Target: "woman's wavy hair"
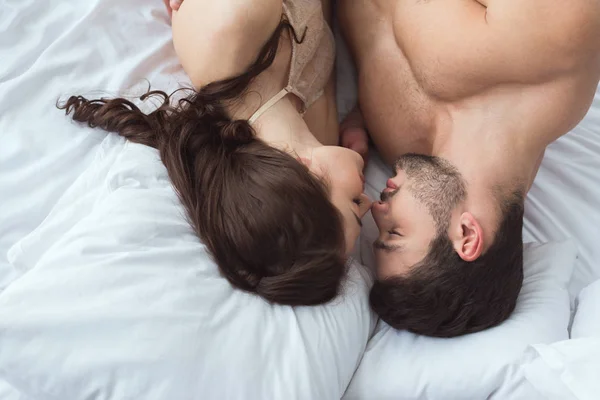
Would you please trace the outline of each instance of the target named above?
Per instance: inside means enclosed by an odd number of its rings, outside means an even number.
[[[89,100],[81,96],[72,96],[58,107],[79,122],[111,132],[115,132],[131,141],[156,148],[185,209],[191,225],[211,254],[224,277],[235,287],[258,295],[270,302],[288,305],[315,305],[327,302],[338,295],[345,275],[345,243],[341,216],[330,200],[327,186],[291,155],[270,146],[256,137],[253,129],[246,120],[231,120],[224,105],[241,97],[254,78],[269,67],[274,61],[282,32],[287,29],[295,35],[288,22],[284,18],[261,50],[255,62],[242,75],[209,84],[178,101],[161,91],[149,91],[139,99],[160,98],[163,104],[148,114],[143,113],[134,103],[123,98]]]

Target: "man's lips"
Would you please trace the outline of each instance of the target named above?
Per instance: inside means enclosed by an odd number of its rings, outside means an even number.
[[[386,187],[383,191],[383,193],[390,193],[395,191],[399,188],[398,187],[392,180],[393,179],[389,179],[386,184]]]

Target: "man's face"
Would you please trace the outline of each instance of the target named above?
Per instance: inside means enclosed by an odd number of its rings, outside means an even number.
[[[458,172],[448,163],[441,159],[428,156],[407,154],[399,158],[395,165],[395,176],[388,181],[387,188],[381,193],[381,201],[373,203],[372,213],[379,230],[379,236],[374,245],[378,279],[407,274],[413,266],[423,260],[429,251],[430,243],[439,232],[447,231],[452,209],[466,197],[464,184]]]

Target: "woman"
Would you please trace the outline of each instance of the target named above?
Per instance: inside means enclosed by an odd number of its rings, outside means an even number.
[[[61,107],[76,120],[117,133],[132,141],[157,148],[194,229],[215,260],[222,274],[236,287],[259,295],[270,302],[291,305],[312,305],[326,303],[339,293],[346,270],[346,259],[360,231],[360,220],[371,204],[363,193],[362,159],[356,152],[336,146],[325,146],[320,142],[337,144],[337,121],[330,78],[334,57],[333,37],[323,15],[321,0],[185,0],[173,14],[173,39],[178,56],[197,90],[171,106],[171,98],[162,92],[148,92],[141,100],[154,96],[162,97],[163,105],[147,115],[126,99],[90,100],[73,96]]]

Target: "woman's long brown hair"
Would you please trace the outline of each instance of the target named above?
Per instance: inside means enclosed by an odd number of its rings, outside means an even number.
[[[291,305],[314,305],[327,302],[338,294],[345,274],[344,237],[341,217],[329,199],[327,187],[304,166],[288,154],[271,147],[256,137],[253,129],[246,120],[231,120],[223,104],[241,97],[255,77],[268,68],[274,62],[282,32],[287,29],[296,37],[287,21],[283,20],[261,50],[255,62],[242,75],[209,84],[172,105],[172,97],[161,91],[150,91],[141,97],[142,101],[152,97],[161,99],[162,105],[146,115],[132,102],[123,98],[88,100],[81,96],[72,96],[59,107],[76,120],[94,128],[117,133],[131,141],[158,149],[169,176],[187,212],[190,224],[212,255],[222,274],[235,287],[258,294],[270,302]]]

